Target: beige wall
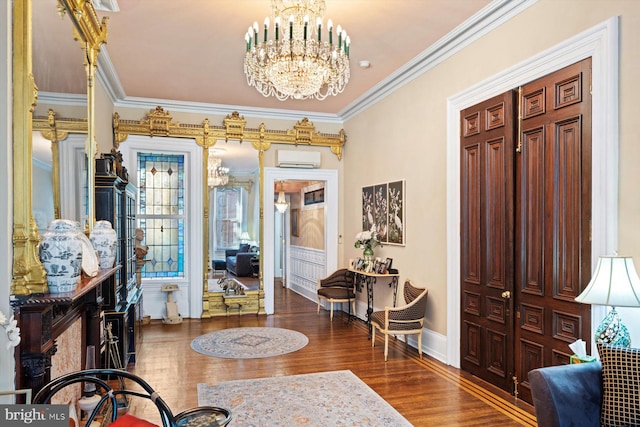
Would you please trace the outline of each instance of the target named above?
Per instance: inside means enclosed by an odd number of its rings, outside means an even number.
[[[304,209],[300,192],[291,194],[290,206],[292,210],[297,208],[299,217],[299,237],[291,235],[290,243],[294,246],[298,246],[320,250],[325,250],[325,237],[324,239],[325,230],[324,213],[325,215],[324,207],[317,206],[312,209]]]
[[[426,327],[440,334],[446,335],[447,250],[446,233],[446,107],[448,98],[615,15],[621,15],[620,147],[619,253],[633,256],[640,267],[640,229],[637,225],[640,212],[640,200],[634,188],[640,176],[637,165],[640,148],[633,137],[636,93],[640,95],[640,89],[634,81],[640,70],[640,57],[637,53],[637,42],[640,38],[640,2],[626,0],[590,1],[578,0],[540,0],[530,8],[344,124],[348,137],[344,168],[348,171],[344,186],[343,218],[345,239],[343,265],[360,253],[349,244],[360,227],[361,187],[381,182],[406,179],[406,247],[385,246],[376,250],[376,256],[392,257],[403,279],[410,278],[430,289]],[[376,293],[376,306],[384,305],[389,292]]]

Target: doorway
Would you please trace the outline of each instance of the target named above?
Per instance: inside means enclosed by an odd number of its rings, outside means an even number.
[[[461,368],[531,402],[526,372],[539,367],[569,363],[569,343],[590,336],[590,307],[574,301],[590,279],[591,167],[591,59],[587,58],[523,86],[470,107],[461,112],[461,151],[461,294]]]
[[[325,203],[324,216],[325,230],[324,237],[325,257],[324,276],[338,268],[338,171],[326,169],[306,169],[265,167],[262,181],[264,198],[263,205],[263,247],[268,248],[274,248],[278,237],[274,226],[277,214],[272,202],[274,189],[277,183],[282,180],[325,181]],[[261,251],[263,274],[263,280],[265,296],[265,313],[274,314],[274,303],[275,251],[271,250]]]
[[[440,359],[456,368],[460,367],[460,203],[460,128],[459,119],[461,110],[496,95],[588,57],[592,58],[593,71],[592,84],[593,117],[592,124],[592,159],[597,159],[592,162],[592,216],[591,261],[594,266],[599,255],[614,253],[617,249],[618,222],[617,207],[618,178],[617,174],[618,154],[618,112],[619,18],[613,17],[580,34],[509,69],[493,76],[448,99],[447,110],[447,214],[449,220],[447,224],[447,333],[444,339],[435,343],[433,351]],[[592,329],[597,327],[597,320],[607,315],[604,307],[592,306]]]

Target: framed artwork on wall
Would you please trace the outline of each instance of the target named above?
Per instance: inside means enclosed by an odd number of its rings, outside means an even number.
[[[388,220],[387,243],[397,245],[405,245],[405,180],[390,182],[388,185]]]
[[[297,237],[299,237],[299,209],[295,208],[297,209],[291,209],[291,235]]]
[[[405,180],[391,182],[364,187],[362,189],[362,231],[368,231],[375,226],[378,239],[382,244],[397,245],[405,246]]]

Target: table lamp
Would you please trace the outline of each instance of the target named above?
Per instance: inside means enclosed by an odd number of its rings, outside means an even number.
[[[640,307],[640,281],[631,257],[601,256],[590,282],[584,290],[575,300],[580,303],[611,306],[612,308],[598,327],[595,334],[595,341],[598,343],[628,347],[630,346],[630,336],[628,330],[621,320],[614,307]]]

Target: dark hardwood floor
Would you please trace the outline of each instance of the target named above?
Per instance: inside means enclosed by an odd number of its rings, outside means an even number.
[[[360,319],[349,322],[346,313],[337,312],[332,323],[328,311],[322,310],[316,315],[316,304],[291,291],[276,286],[275,304],[276,314],[271,316],[237,315],[200,320],[186,320],[181,324],[168,326],[154,320],[143,328],[143,340],[137,355],[137,365],[129,369],[146,380],[162,397],[175,413],[197,406],[197,383],[215,384],[224,381],[349,369],[388,402],[415,426],[536,426],[532,406],[496,389],[468,374],[445,365],[427,356],[420,360],[415,349],[406,346],[399,340],[390,342],[389,361],[384,363],[383,342],[379,336],[373,349],[368,339],[366,325]],[[190,342],[199,335],[227,327],[269,326],[292,329],[307,334],[309,345],[296,352],[272,358],[239,360],[208,357],[191,350]],[[135,398],[131,406],[131,413],[158,423],[156,408]]]

